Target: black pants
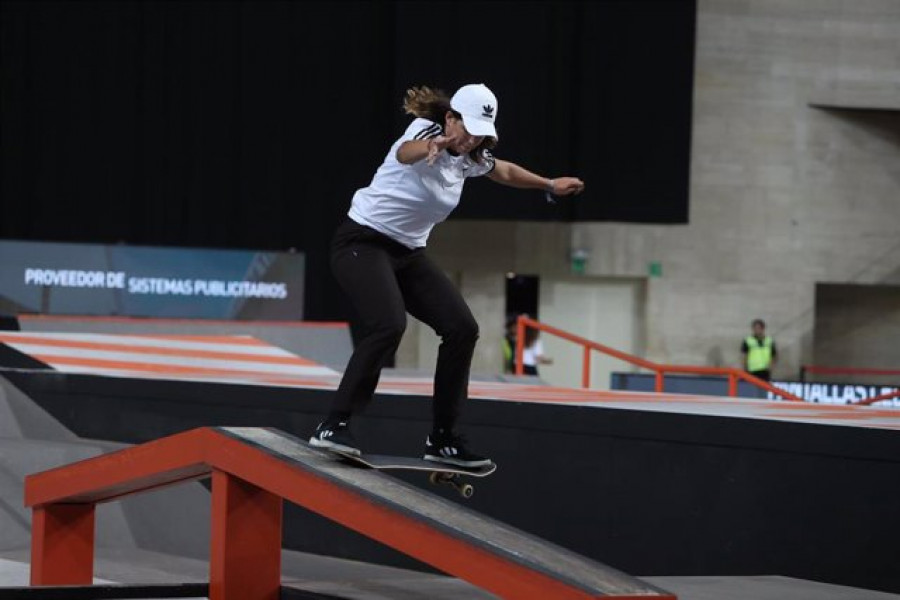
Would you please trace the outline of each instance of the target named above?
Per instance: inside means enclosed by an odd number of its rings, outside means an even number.
[[[764,381],[769,382],[771,381],[771,371],[767,369],[766,370],[754,371],[750,371],[749,373],[754,376]]]
[[[467,391],[471,361],[478,336],[478,325],[461,295],[446,275],[427,257],[422,248],[411,250],[376,231],[348,219],[338,229],[332,242],[331,257],[332,271],[342,289],[349,297],[363,332],[355,347],[332,404],[332,414],[346,417],[363,409],[371,400],[385,362],[395,353],[405,330],[407,312],[434,329],[441,339],[434,382],[433,416],[435,428],[453,429]]]

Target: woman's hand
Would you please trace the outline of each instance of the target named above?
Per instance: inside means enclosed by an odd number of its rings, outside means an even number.
[[[429,166],[433,165],[440,152],[449,147],[453,147],[458,140],[450,136],[440,135],[433,138],[428,141],[428,153],[426,157],[426,161]]]
[[[561,177],[551,180],[551,185],[548,191],[552,194],[558,196],[564,196],[582,193],[585,186],[583,181],[578,178],[572,177]]]

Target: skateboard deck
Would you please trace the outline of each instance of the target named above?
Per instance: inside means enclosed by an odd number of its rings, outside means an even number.
[[[498,466],[494,463],[479,467],[469,468],[428,461],[422,458],[372,454],[363,454],[359,456],[334,451],[334,453],[343,460],[361,467],[379,470],[408,470],[428,472],[430,483],[437,485],[441,484],[453,487],[465,498],[470,498],[474,492],[474,487],[470,484],[464,483],[460,480],[460,476],[486,477],[495,472]]]

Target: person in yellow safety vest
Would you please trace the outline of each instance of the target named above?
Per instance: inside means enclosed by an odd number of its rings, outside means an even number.
[[[743,357],[744,369],[751,374],[766,381],[770,381],[772,368],[776,361],[777,351],[773,339],[765,333],[766,323],[761,319],[755,319],[752,323],[752,329],[753,335],[747,337],[743,342],[741,349]]]
[[[515,374],[515,359],[516,345],[517,323],[517,316],[508,316],[506,322],[506,329],[502,343],[502,349],[504,364],[504,373],[511,374]]]

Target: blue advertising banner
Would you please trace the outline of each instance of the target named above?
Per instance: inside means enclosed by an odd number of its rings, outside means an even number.
[[[897,391],[898,387],[894,385],[889,385],[834,383],[817,383],[782,381],[771,381],[773,386],[790,393],[808,402],[831,404],[852,404],[887,393]],[[694,376],[666,375],[665,380],[665,391],[669,393],[679,393],[724,396],[728,395],[728,383],[726,378],[715,376]],[[622,390],[652,392],[655,386],[655,375],[645,373],[625,373],[617,372],[611,374],[611,390]],[[741,380],[738,385],[738,396],[748,398],[764,398],[772,400],[776,399],[776,395]],[[900,398],[880,402],[875,405],[880,408],[893,407],[900,407]]]
[[[0,311],[9,314],[86,315],[244,320],[303,320],[304,255],[298,253],[57,243],[0,240]]]

